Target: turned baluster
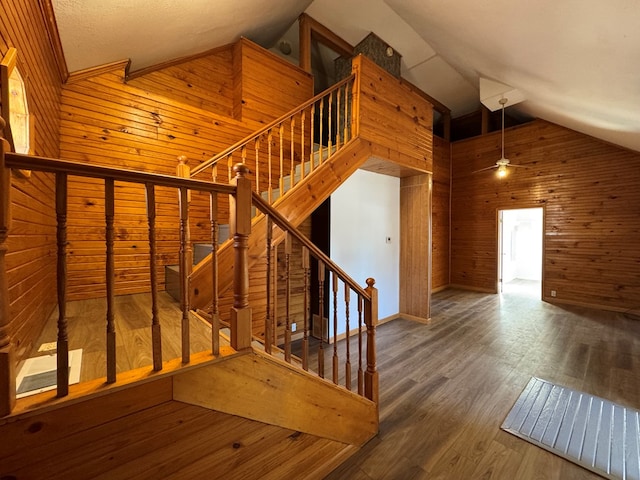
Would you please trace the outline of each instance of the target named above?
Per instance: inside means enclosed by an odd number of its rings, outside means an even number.
[[[274,345],[278,345],[278,274],[278,244],[272,244],[272,252],[271,257],[273,266],[272,277],[272,308],[273,312],[272,319],[272,329],[273,337],[272,341]]]
[[[308,248],[303,246],[302,249],[302,263],[304,278],[304,303],[303,310],[304,314],[303,321],[303,331],[302,354],[303,369],[308,371],[308,349],[309,345],[308,334],[310,311],[310,260]]]
[[[340,94],[342,86],[336,92],[336,113],[335,118],[336,116],[336,143],[335,141],[336,151],[337,151],[340,145],[340,139],[341,131],[340,127],[341,107],[340,98],[341,96]]]
[[[105,181],[105,215],[106,231],[105,235],[106,239],[106,299],[107,309],[106,318],[107,322],[106,327],[106,341],[107,347],[106,351],[107,363],[107,383],[114,383],[116,380],[116,336],[114,318],[114,304],[115,298],[114,294],[115,274],[114,238],[115,195],[113,178],[107,178]]]
[[[161,327],[159,322],[158,309],[157,269],[156,260],[157,251],[155,222],[156,218],[155,189],[153,183],[146,183],[146,202],[148,222],[148,234],[150,251],[149,256],[151,290],[152,338],[152,348],[153,370],[158,371],[162,369]]]
[[[212,168],[212,179],[213,183],[217,183],[218,173],[218,163],[215,163]]]
[[[285,338],[284,343],[285,357],[285,361],[291,363],[291,333],[290,310],[291,283],[290,259],[292,250],[291,245],[291,236],[287,230],[285,233],[285,244],[284,248],[285,260]]]
[[[273,203],[273,196],[272,167],[272,146],[273,138],[272,129],[270,129],[268,133],[268,203],[271,204]]]
[[[304,166],[305,160],[305,126],[306,114],[304,109],[301,113],[301,133],[300,137],[301,143],[301,153],[300,160],[301,176],[301,180],[305,178],[305,164]]]
[[[220,342],[219,333],[219,305],[218,262],[219,225],[218,222],[218,200],[217,193],[211,191],[210,196],[210,215],[211,237],[211,244],[212,290],[211,322],[212,330],[212,354],[217,356],[219,353]]]
[[[324,119],[323,115],[324,111],[324,99],[320,99],[319,102],[319,140],[318,161],[318,165],[321,165],[323,160],[323,127]]]
[[[350,294],[350,287],[345,282],[344,299],[345,303],[345,307],[346,343],[346,353],[345,376],[345,385],[348,390],[351,390],[351,373],[350,350],[350,329],[349,320]]]
[[[233,178],[233,154],[231,153],[227,155],[227,163],[228,179],[228,183],[231,183]]]
[[[351,114],[351,138],[356,137],[359,133],[359,99],[360,81],[361,77],[360,73],[360,69],[358,65],[354,64],[352,68],[353,72],[355,76],[352,86]]]
[[[375,281],[372,277],[366,280],[367,286],[365,290],[369,296],[369,300],[365,302],[365,322],[367,330],[367,367],[364,380],[365,386],[365,397],[371,400],[377,404],[379,387],[378,372],[376,368],[375,333],[378,320],[378,290],[374,287]]]
[[[10,414],[15,404],[16,399],[15,380],[15,367],[11,341],[11,323],[6,262],[5,257],[8,249],[7,240],[11,223],[11,170],[5,167],[5,154],[10,151],[10,145],[1,135],[5,125],[4,120],[0,116],[0,417]]]
[[[69,381],[68,342],[66,311],[66,286],[67,272],[66,255],[67,233],[67,175],[63,173],[56,173],[56,208],[57,230],[57,284],[58,318],[57,326],[58,330],[57,339],[57,396],[62,397],[68,395]]]
[[[338,340],[337,342],[338,319],[338,276],[334,271],[332,275],[333,283],[333,307],[334,312],[333,321],[333,360],[332,364],[333,368],[333,381],[336,385],[338,382],[338,372],[339,368],[338,364],[339,362],[337,348]]]
[[[358,389],[358,395],[364,395],[364,383],[363,358],[363,334],[362,330],[363,322],[363,300],[362,296],[358,295],[358,301],[357,305],[358,311],[358,373],[357,377]]]
[[[190,359],[189,302],[188,293],[188,286],[189,282],[188,277],[189,273],[188,260],[188,232],[189,214],[187,194],[187,189],[182,186],[179,190],[180,236],[179,267],[180,293],[181,300],[180,302],[182,314],[181,327],[182,332],[181,337],[182,363],[189,363]]]
[[[252,321],[251,310],[249,306],[249,285],[248,238],[251,231],[251,183],[247,176],[250,172],[248,167],[243,164],[234,165],[236,176],[233,182],[236,188],[235,195],[230,195],[230,228],[233,235],[234,261],[233,296],[234,300],[231,312],[231,345],[236,351],[251,348],[252,330]]]
[[[327,159],[331,157],[332,153],[332,113],[333,95],[333,91],[329,93],[328,104],[328,114],[327,118],[328,122],[328,148]]]
[[[290,120],[290,176],[289,189],[293,188],[295,181],[295,161],[294,157],[295,143],[294,131],[295,125],[295,117],[292,116]]]
[[[344,89],[344,114],[343,125],[344,123],[343,143],[349,142],[348,133],[348,109],[349,105],[348,96],[348,84],[345,84]]]
[[[321,326],[320,329],[320,342],[318,354],[318,375],[322,378],[324,378],[324,334],[325,330],[324,315],[324,295],[325,267],[324,262],[318,261],[318,279],[319,299],[318,320]]]
[[[282,122],[279,126],[279,162],[280,160],[279,167],[279,197],[282,197],[284,194],[284,126]]]
[[[191,242],[190,231],[190,226],[187,221],[186,230],[186,252],[187,260],[186,258],[187,273],[190,274],[193,268],[193,250]],[[187,162],[188,160],[186,156],[182,155],[177,157],[179,162],[176,171],[176,176],[187,179],[191,177],[191,170]],[[191,202],[191,193],[192,192],[188,191],[187,196],[187,203]]]
[[[254,140],[255,158],[255,173],[256,193],[261,194],[259,182],[260,177],[259,160],[260,139],[260,135]]]
[[[271,279],[272,263],[271,255],[272,249],[272,221],[271,216],[267,214],[266,217],[266,295],[266,307],[265,330],[265,349],[266,353],[271,354],[271,348],[273,339],[272,322],[272,277]]]
[[[314,137],[315,108],[315,104],[311,104],[310,121],[310,133],[309,131],[310,139],[310,172],[314,172],[313,171],[315,167],[314,162],[314,146],[315,142]]]

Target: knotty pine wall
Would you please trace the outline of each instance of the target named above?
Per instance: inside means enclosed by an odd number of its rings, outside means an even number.
[[[280,59],[244,38],[236,44],[214,51],[209,55],[134,76],[130,81],[125,82],[126,63],[118,63],[73,76],[63,89],[61,110],[60,149],[62,158],[129,169],[175,175],[177,155],[186,155],[193,167],[248,135],[264,122],[271,121],[313,95],[312,78],[292,65],[283,68]],[[76,179],[69,183],[69,268],[68,293],[70,300],[104,296],[104,211],[103,186],[93,181]],[[116,294],[146,292],[149,286],[147,227],[144,190],[138,186],[116,183]],[[177,192],[160,188],[157,195],[158,262],[162,265],[176,264],[178,259]],[[190,226],[192,241],[209,242],[208,199],[193,194]],[[220,223],[227,223],[228,200],[220,197]],[[230,85],[230,78],[213,80],[214,74],[228,75],[232,73],[235,79]],[[202,97],[206,89],[212,89],[211,100],[205,102]],[[230,117],[231,112],[243,114],[243,121]],[[238,91],[241,95],[239,110],[234,103]],[[284,84],[286,88],[279,90],[273,85]],[[197,178],[209,178],[209,172]],[[269,99],[259,103],[258,98]]]
[[[418,170],[424,172],[432,172],[433,136],[432,132],[433,118],[433,107],[420,95],[414,92],[410,87],[379,67],[366,57],[359,55],[353,59],[353,68],[361,71],[360,85],[361,91],[359,100],[360,110],[359,133],[362,139],[371,142],[373,155],[389,160],[400,166]]]
[[[12,319],[10,332],[18,361],[28,355],[45,321],[54,309],[56,301],[55,276],[56,249],[54,199],[54,184],[52,176],[34,172],[30,179],[12,177],[12,208],[13,220],[8,241],[7,263],[10,304],[10,312]],[[37,2],[27,2],[19,0],[3,0],[0,6],[0,56],[4,56],[10,46],[18,49],[17,65],[25,82],[29,109],[34,118],[35,127],[33,151],[36,155],[58,157],[58,135],[61,80],[49,42],[45,26]]]
[[[497,209],[544,207],[543,299],[638,313],[640,309],[640,248],[638,244],[640,227],[640,153],[629,151],[545,121],[537,120],[528,124],[508,129],[505,135],[505,154],[512,162],[528,167],[510,170],[507,178],[500,182],[492,171],[473,174],[474,170],[491,165],[500,155],[500,132],[452,143],[453,187],[452,195],[452,254],[451,283],[495,293],[497,280]],[[557,291],[557,298],[551,298],[550,290]]]
[[[433,162],[432,221],[432,290],[436,291],[449,286],[449,232],[450,220],[449,216],[451,159],[450,158],[451,146],[449,142],[434,135]]]

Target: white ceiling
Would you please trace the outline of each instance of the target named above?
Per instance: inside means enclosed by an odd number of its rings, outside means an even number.
[[[479,78],[483,77],[509,85],[524,95],[525,101],[510,108],[522,114],[539,117],[626,147],[640,150],[640,0],[459,0],[452,2],[436,0],[284,0],[116,0],[52,0],[69,71],[75,71],[130,57],[134,70],[232,42],[243,35],[267,47],[273,47],[303,10],[353,45],[373,31],[401,54],[403,75],[452,110],[454,117],[476,110],[479,106]]]

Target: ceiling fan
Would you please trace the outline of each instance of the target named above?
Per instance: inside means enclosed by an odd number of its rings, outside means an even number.
[[[518,165],[510,164],[510,159],[505,158],[504,151],[504,122],[505,106],[508,101],[508,99],[504,97],[498,100],[502,108],[502,117],[501,140],[501,157],[494,165],[477,170],[472,173],[475,173],[495,168],[497,168],[497,176],[500,178],[504,178],[507,174],[507,166],[512,167],[523,167],[522,165]]]

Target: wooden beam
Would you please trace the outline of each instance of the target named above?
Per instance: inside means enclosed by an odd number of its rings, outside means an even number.
[[[44,22],[55,61],[62,83],[66,82],[69,76],[69,73],[60,38],[53,6],[51,0],[39,0],[39,5]]]
[[[299,35],[300,55],[299,66],[304,70],[311,73],[311,38],[330,48],[343,57],[349,58],[354,55],[354,47],[320,23],[305,13],[299,16]]]

